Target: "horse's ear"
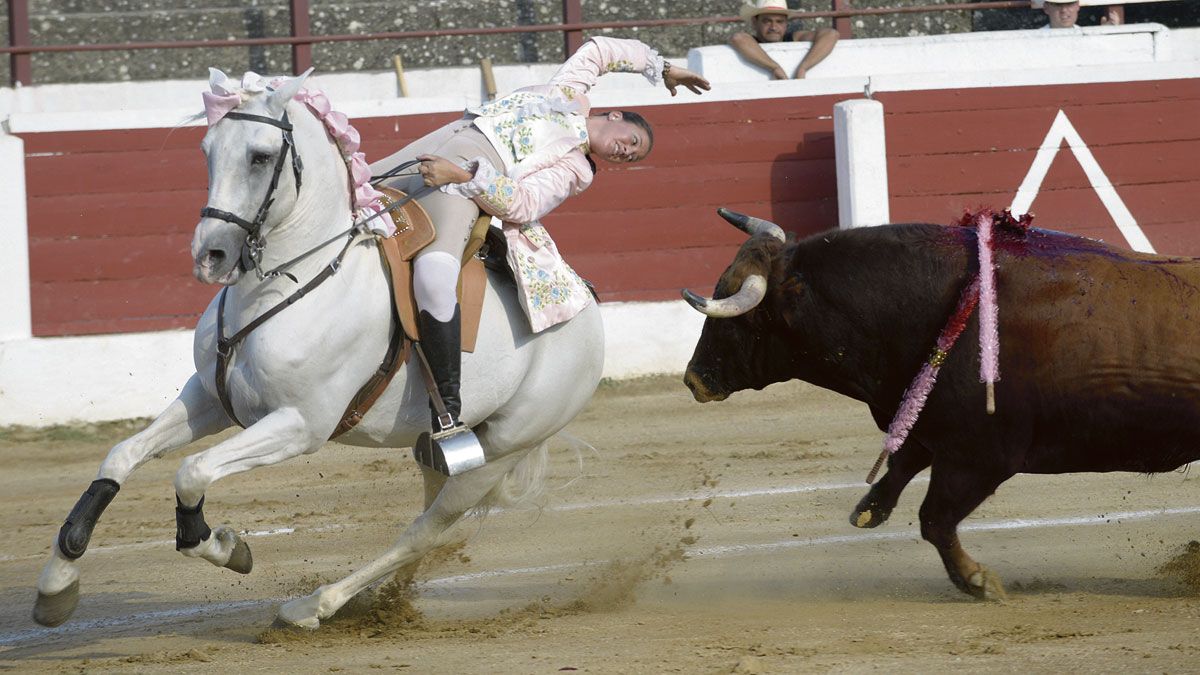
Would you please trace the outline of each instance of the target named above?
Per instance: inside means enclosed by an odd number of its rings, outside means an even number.
[[[289,101],[299,92],[308,76],[314,71],[311,67],[303,73],[295,77],[286,79],[275,87],[271,95],[270,108],[277,114],[282,113],[285,105]]]
[[[236,83],[231,87],[226,84],[229,80],[228,76],[220,69],[209,67],[209,83],[210,89],[215,93],[228,93],[228,90],[237,88]]]

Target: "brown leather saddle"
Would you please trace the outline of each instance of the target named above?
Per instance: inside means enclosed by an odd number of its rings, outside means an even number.
[[[397,229],[393,236],[378,239],[381,262],[387,274],[392,292],[393,326],[391,344],[380,367],[351,401],[331,438],[335,438],[356,426],[373,404],[386,389],[394,375],[409,358],[411,343],[420,339],[416,319],[417,309],[413,293],[412,260],[418,252],[433,241],[436,235],[434,226],[428,214],[418,202],[411,200],[389,212]],[[488,235],[491,217],[482,214],[473,227],[463,257],[463,265],[459,279],[458,295],[461,315],[461,334],[462,352],[473,352],[478,335],[487,278],[484,262],[476,256]],[[379,187],[385,195],[383,206],[387,207],[406,198],[405,193],[389,187]]]

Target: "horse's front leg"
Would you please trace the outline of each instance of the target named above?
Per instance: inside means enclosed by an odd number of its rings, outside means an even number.
[[[95,526],[103,512],[132,472],[149,460],[228,427],[230,422],[218,403],[205,392],[198,377],[194,374],[178,396],[147,428],[113,447],[102,463],[97,477],[72,509],[52,546],[52,554],[37,582],[38,594],[33,613],[33,619],[44,626],[57,626],[70,617],[78,603],[79,573],[78,560],[86,551]]]
[[[186,556],[202,558],[220,567],[225,567],[244,574],[252,571],[251,551],[231,527],[221,526],[211,530],[205,521],[203,513],[204,494],[210,485],[221,478],[262,466],[272,465],[303,454],[314,452],[322,446],[330,430],[317,434],[297,409],[285,408],[272,412],[240,433],[206,451],[186,458],[175,476],[175,484],[177,499],[176,515],[177,523],[176,548]]]

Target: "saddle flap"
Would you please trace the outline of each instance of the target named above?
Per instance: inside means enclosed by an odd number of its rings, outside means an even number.
[[[395,307],[405,334],[415,341],[420,339],[416,318],[417,310],[413,289],[411,261],[403,258],[399,242],[394,237],[380,240],[381,249],[390,276]],[[473,257],[462,268],[458,290],[461,309],[461,342],[463,352],[473,352],[478,334],[487,279],[486,269],[480,259]]]
[[[401,259],[406,261],[410,260],[422,249],[433,241],[436,235],[434,226],[430,217],[423,207],[415,200],[411,200],[389,212],[397,231],[390,239],[394,239]],[[382,201],[386,208],[396,202],[404,199],[409,195],[397,189],[381,185],[378,190],[384,194]]]

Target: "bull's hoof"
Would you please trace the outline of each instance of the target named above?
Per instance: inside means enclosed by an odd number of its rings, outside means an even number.
[[[241,574],[247,574],[251,572],[253,567],[253,561],[251,552],[247,544],[241,538],[234,535],[236,543],[229,559],[224,566],[225,567]]]
[[[77,579],[57,594],[43,594],[39,590],[32,613],[34,621],[43,626],[52,627],[61,625],[72,615],[78,604],[79,598],[79,583]]]
[[[1002,582],[999,576],[981,565],[978,570],[967,579],[965,591],[978,600],[987,601],[1001,601],[1007,599],[1007,595],[1003,587]]]
[[[874,528],[886,522],[890,516],[892,509],[884,509],[877,504],[872,503],[865,497],[856,507],[850,516],[849,520],[852,525],[858,528]]]

